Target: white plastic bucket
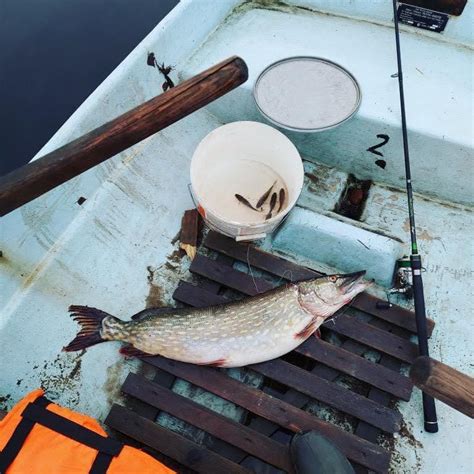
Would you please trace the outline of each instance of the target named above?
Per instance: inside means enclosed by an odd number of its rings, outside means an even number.
[[[200,143],[193,154],[190,173],[192,194],[199,212],[209,227],[238,240],[256,240],[273,231],[294,206],[301,192],[304,178],[304,171],[301,158],[296,148],[288,138],[275,128],[261,123],[248,121],[240,121],[227,124],[212,131]],[[255,207],[258,201],[273,184],[273,188],[268,198],[258,211],[251,209],[236,198],[236,194],[242,196]],[[271,197],[274,192],[278,196],[274,209],[270,210]],[[280,205],[281,189],[284,189],[281,210]]]

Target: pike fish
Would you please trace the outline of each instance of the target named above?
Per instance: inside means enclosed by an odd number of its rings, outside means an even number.
[[[368,287],[372,283],[363,279],[365,271],[342,275],[332,275],[285,285],[258,295],[234,302],[198,309],[187,308],[171,309],[147,309],[136,315],[132,321],[123,321],[103,311],[88,306],[71,306],[69,310],[73,319],[83,326],[75,339],[62,350],[77,351],[105,341],[120,341],[129,344],[121,349],[122,354],[133,356],[145,356],[158,355],[184,362],[221,367],[238,367],[258,363],[279,357],[293,350],[314,333],[321,324]]]

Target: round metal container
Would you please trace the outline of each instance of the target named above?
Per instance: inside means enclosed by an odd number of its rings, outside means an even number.
[[[270,122],[283,128],[290,130],[304,132],[315,132],[334,128],[351,118],[358,110],[361,100],[361,90],[355,78],[346,69],[331,61],[322,58],[306,56],[300,56],[283,59],[268,66],[259,76],[254,86],[253,95],[259,110]]]

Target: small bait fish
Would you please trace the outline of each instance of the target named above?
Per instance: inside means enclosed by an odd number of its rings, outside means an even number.
[[[276,183],[276,180],[267,191],[261,196],[257,202],[256,207],[259,208],[265,203],[269,196],[272,190]]]
[[[250,202],[240,194],[235,194],[235,198],[240,202],[251,209],[257,212],[261,212],[258,209],[254,208]]]
[[[279,192],[279,207],[277,213],[278,213],[282,210],[285,200],[286,194],[283,188],[281,188]]]
[[[271,218],[272,216],[272,212],[275,207],[277,200],[277,193],[274,192],[271,197],[270,202],[270,208],[268,214],[267,214],[265,219],[267,220]]]

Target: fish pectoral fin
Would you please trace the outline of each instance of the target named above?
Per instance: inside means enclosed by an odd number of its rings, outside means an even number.
[[[303,328],[303,329],[294,335],[294,338],[297,339],[305,340],[306,339],[310,336],[317,330],[324,320],[325,319],[321,317],[317,317],[313,319]]]
[[[119,353],[125,356],[126,357],[152,357],[156,355],[152,354],[140,350],[136,348],[132,345],[124,345],[126,346],[122,346],[119,350]]]
[[[225,358],[221,358],[219,359],[207,362],[202,362],[196,363],[196,365],[200,365],[216,367],[221,367],[226,363],[227,359]]]
[[[321,331],[318,327],[314,333],[314,337],[318,339],[321,339],[322,335],[321,336]]]

